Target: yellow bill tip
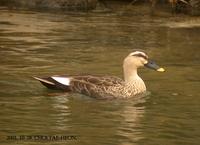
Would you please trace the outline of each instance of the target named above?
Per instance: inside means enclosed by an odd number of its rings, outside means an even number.
[[[159,72],[165,72],[165,69],[164,68],[160,68],[156,70]]]

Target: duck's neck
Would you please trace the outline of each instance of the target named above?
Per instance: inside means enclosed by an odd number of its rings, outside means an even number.
[[[129,83],[139,80],[137,79],[142,79],[138,76],[137,72],[137,68],[133,68],[129,69],[131,68],[128,68],[124,69],[124,77],[125,83]]]
[[[135,69],[124,69],[124,73],[125,87],[126,85],[129,89],[131,85],[131,90],[134,90],[133,94],[134,92],[134,94],[141,93],[146,91],[146,87],[144,81],[138,76],[137,72],[137,68]]]

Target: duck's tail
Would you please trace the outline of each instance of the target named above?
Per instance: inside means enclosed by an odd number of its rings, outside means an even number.
[[[66,91],[70,91],[69,86],[70,85],[67,85],[60,83],[53,78],[51,77],[42,78],[38,77],[32,77],[35,79],[39,81],[45,86],[50,89],[62,90]]]

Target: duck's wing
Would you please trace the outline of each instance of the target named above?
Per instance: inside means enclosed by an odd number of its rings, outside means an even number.
[[[62,76],[55,76],[43,78],[33,77],[38,80],[42,83],[42,84],[51,89],[58,89],[66,91],[70,91],[84,94],[90,96],[98,96],[98,91],[106,90],[108,87],[117,85],[123,83],[122,79],[118,78],[119,77],[103,76],[84,75],[76,75],[72,76],[68,75],[69,76],[64,76],[60,75]]]
[[[72,78],[70,82],[70,89],[74,92],[76,92],[90,96],[95,98],[102,99],[107,98],[105,99],[112,98],[112,96],[108,96],[108,92],[107,91],[109,87],[113,87],[115,86],[123,83],[122,79],[116,77],[104,76],[97,76],[87,75],[85,76],[74,76],[70,77]]]
[[[122,79],[118,78],[119,77],[107,76],[100,76],[86,75],[82,75],[78,76],[79,75],[75,76],[71,76],[72,80],[72,82],[75,81],[75,82],[79,82],[90,83],[97,86],[111,86],[122,83],[123,82]]]

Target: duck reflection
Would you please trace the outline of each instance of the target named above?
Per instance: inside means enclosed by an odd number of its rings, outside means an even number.
[[[145,108],[144,104],[147,98],[146,96],[138,96],[132,99],[126,100],[98,101],[81,95],[77,95],[71,96],[62,94],[58,96],[53,97],[53,101],[52,104],[53,108],[57,110],[56,116],[54,113],[56,123],[54,127],[60,134],[67,133],[71,133],[76,135],[80,137],[81,144],[87,144],[96,142],[103,144],[129,144],[134,143],[138,141],[143,138],[142,128],[142,124],[140,122],[143,117],[145,112]]]
[[[50,126],[54,131],[59,133],[60,132],[68,130],[70,127],[68,121],[69,123],[70,113],[71,115],[70,109],[68,105],[69,100],[67,96],[67,94],[59,93],[61,94],[57,93],[55,94],[53,94],[55,95],[50,97],[51,101],[51,105],[52,109],[51,107],[52,112],[49,113],[51,113],[51,117],[54,121],[54,123]]]

